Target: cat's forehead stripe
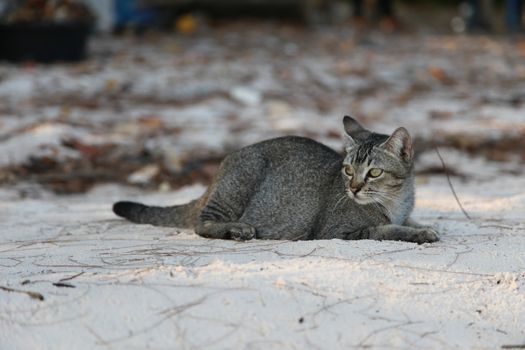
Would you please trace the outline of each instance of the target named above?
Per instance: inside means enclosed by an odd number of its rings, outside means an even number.
[[[354,157],[354,159],[353,163],[356,164],[362,164],[366,162],[368,159],[368,165],[370,165],[371,159],[370,155],[374,146],[375,145],[371,142],[368,142],[361,144],[358,148]]]

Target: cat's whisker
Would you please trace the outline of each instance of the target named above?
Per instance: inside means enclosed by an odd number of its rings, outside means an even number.
[[[400,202],[399,198],[387,192],[385,192],[372,190],[369,192],[373,195],[371,197],[377,196],[384,199],[391,201],[394,204],[396,204]]]
[[[393,214],[392,212],[389,208],[387,204],[385,203],[380,199],[379,198],[375,204],[379,207],[380,210],[385,211],[385,213],[390,220],[393,216]]]
[[[340,202],[346,198],[349,198],[346,193],[343,193],[339,199],[334,206],[331,212],[331,214],[333,214],[337,207],[340,203]]]

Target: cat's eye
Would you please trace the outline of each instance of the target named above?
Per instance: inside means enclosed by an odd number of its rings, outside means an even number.
[[[378,168],[373,168],[369,171],[368,175],[373,178],[376,178],[380,176],[383,172],[383,170]]]
[[[354,174],[354,170],[352,166],[348,165],[347,164],[344,168],[344,171],[347,176],[352,177]]]

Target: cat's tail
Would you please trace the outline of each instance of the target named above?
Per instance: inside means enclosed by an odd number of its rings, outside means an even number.
[[[125,218],[134,223],[149,224],[156,226],[178,227],[185,228],[193,228],[195,225],[198,213],[198,199],[187,204],[168,207],[147,206],[139,203],[124,201],[117,202],[113,206],[113,212],[117,215]]]

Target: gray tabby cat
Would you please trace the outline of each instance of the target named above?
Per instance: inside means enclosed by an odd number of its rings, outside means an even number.
[[[414,183],[412,142],[407,130],[401,127],[397,129],[389,136],[368,131],[348,115],[344,120],[346,153],[344,157],[333,150],[311,139],[293,136],[280,137],[248,146],[230,154],[224,159],[212,184],[200,198],[187,204],[169,207],[153,207],[131,202],[117,202],[112,209],[116,214],[136,223],[187,228],[194,228],[197,234],[209,238],[248,240],[254,238],[292,240],[331,239],[336,238],[350,240],[360,239],[397,240],[420,243],[438,241],[436,230],[415,223],[409,217],[414,205]]]

